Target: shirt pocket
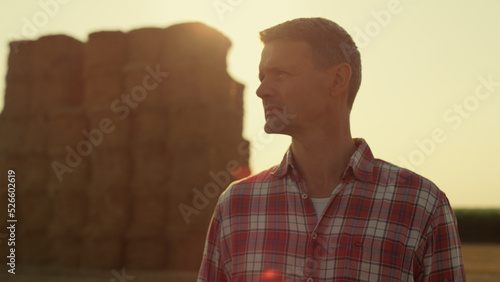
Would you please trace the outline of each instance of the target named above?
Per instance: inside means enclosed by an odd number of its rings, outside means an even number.
[[[401,269],[408,265],[405,256],[405,246],[400,242],[385,238],[383,239],[369,236],[342,235],[338,237],[336,242],[331,242],[328,251],[326,252],[329,261],[334,261],[340,272],[347,277],[354,275],[363,281],[370,281],[370,279],[366,280],[357,275],[365,274],[369,277],[373,277],[379,275],[386,275],[399,277]]]

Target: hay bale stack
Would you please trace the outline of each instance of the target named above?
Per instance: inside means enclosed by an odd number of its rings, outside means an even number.
[[[15,168],[18,181],[18,217],[19,263],[71,267],[118,269],[122,267],[141,269],[171,269],[196,271],[199,267],[207,227],[219,195],[235,177],[234,170],[240,170],[239,176],[246,176],[248,162],[247,143],[242,137],[243,99],[243,85],[233,80],[226,71],[226,55],[231,43],[224,35],[200,23],[177,24],[166,29],[146,28],[126,32],[108,31],[91,33],[86,44],[62,35],[46,36],[34,41],[11,43],[4,110],[0,116],[0,168],[4,171]],[[179,207],[184,204],[196,209],[197,213],[186,219]],[[0,191],[0,201],[7,198],[5,191]],[[6,186],[5,178],[0,178],[0,184]]]
[[[8,69],[6,77],[6,86],[4,104],[4,109],[1,115],[18,115],[32,112],[31,111],[33,93],[33,89],[34,71],[33,71],[35,43],[34,41],[17,41],[9,43],[10,50],[8,60]]]
[[[44,114],[51,111],[76,107],[81,107],[83,93],[82,88],[83,84],[82,75],[83,56],[84,46],[82,42],[67,36],[61,35],[51,35],[42,37],[35,41],[33,53],[32,65],[33,69],[33,92],[31,100],[32,104],[31,111],[36,114]]]
[[[115,99],[119,99],[122,92],[122,82],[121,71],[126,59],[126,34],[122,32],[108,31],[106,32],[96,32],[89,35],[89,39],[85,46],[83,72],[84,80],[84,89],[83,102],[84,108],[90,112],[108,112],[111,104]]]

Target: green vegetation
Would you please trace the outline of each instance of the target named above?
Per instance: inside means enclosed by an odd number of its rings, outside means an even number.
[[[464,243],[500,243],[500,209],[455,209],[454,211],[458,222],[458,227],[461,241]]]

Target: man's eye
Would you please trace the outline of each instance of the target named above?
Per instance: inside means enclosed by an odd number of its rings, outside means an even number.
[[[276,76],[278,79],[282,79],[287,77],[288,73],[284,72],[278,72],[277,71]]]

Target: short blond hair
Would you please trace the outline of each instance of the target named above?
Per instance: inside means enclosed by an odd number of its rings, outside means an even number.
[[[276,39],[286,39],[303,41],[309,44],[311,48],[313,56],[314,64],[317,68],[323,70],[334,65],[341,63],[346,63],[350,65],[352,74],[349,85],[349,94],[348,103],[351,108],[361,83],[361,60],[359,51],[351,36],[340,26],[334,22],[330,20],[322,18],[298,18],[293,20],[287,21],[272,27],[264,30],[259,33],[261,41],[266,44]]]

